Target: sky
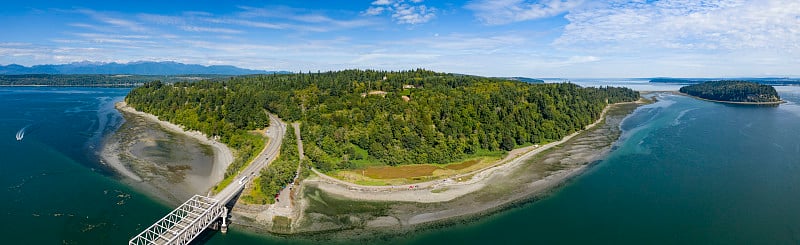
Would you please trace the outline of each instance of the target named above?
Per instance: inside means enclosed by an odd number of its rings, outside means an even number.
[[[5,1],[0,11],[0,65],[20,64],[25,66],[89,61],[96,62],[173,61],[190,64],[229,65],[260,70],[317,71],[353,69],[404,70],[421,68],[444,72],[489,76],[522,76],[538,78],[736,77],[800,77],[800,0],[635,0],[631,1],[551,0],[478,0],[456,1],[414,0],[383,0],[361,1],[352,0],[214,1],[209,0],[177,1],[47,1]]]

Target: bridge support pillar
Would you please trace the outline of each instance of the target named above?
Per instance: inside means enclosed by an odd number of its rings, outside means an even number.
[[[227,208],[225,207],[223,207],[222,218],[222,224],[220,228],[220,230],[223,234],[227,233],[227,224],[226,220],[228,212]]]

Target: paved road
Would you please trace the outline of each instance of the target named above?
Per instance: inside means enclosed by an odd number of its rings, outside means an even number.
[[[234,179],[227,187],[214,196],[215,199],[227,202],[240,191],[242,190],[245,184],[249,182],[258,175],[263,168],[264,168],[276,158],[280,150],[280,147],[286,131],[286,124],[280,120],[277,116],[270,114],[270,125],[265,135],[270,139],[268,144],[256,158],[242,171]]]

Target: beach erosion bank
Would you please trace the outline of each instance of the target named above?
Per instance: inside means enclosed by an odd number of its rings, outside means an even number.
[[[188,131],[177,125],[159,119],[153,115],[139,111],[122,101],[115,104],[115,108],[123,115],[125,121],[113,134],[108,136],[104,141],[102,149],[99,153],[102,163],[114,170],[122,177],[123,181],[148,193],[160,200],[170,204],[179,204],[195,194],[206,195],[214,185],[223,179],[225,171],[234,159],[234,154],[225,144],[212,140],[204,134],[194,131]]]

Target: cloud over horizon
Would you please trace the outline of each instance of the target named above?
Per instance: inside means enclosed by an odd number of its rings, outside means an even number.
[[[425,68],[448,72],[493,76],[565,77],[719,76],[800,76],[800,60],[795,58],[800,54],[800,2],[793,0],[662,0],[658,1],[508,0],[475,0],[452,2],[413,0],[372,0],[309,4],[301,2],[282,5],[252,6],[223,3],[197,3],[187,7],[180,3],[163,6],[142,4],[131,7],[98,7],[91,1],[80,7],[60,6],[56,3],[15,2],[8,5],[9,15],[0,16],[0,26],[8,34],[0,38],[0,64],[16,63],[26,65],[95,61],[99,62],[166,61],[206,65],[225,64],[254,69],[299,71],[359,68],[395,70]]]

